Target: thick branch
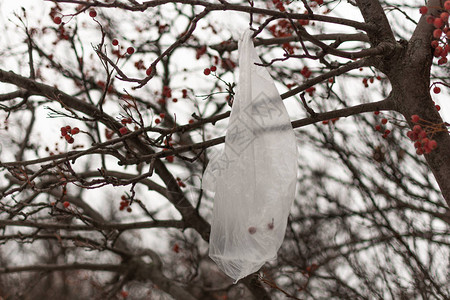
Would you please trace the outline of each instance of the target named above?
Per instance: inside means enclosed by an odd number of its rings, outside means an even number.
[[[310,35],[317,40],[339,40],[340,42],[353,41],[369,42],[367,35],[362,33],[348,34],[344,34],[337,33],[333,34],[324,34]],[[291,35],[293,36],[276,38],[266,39],[255,39],[254,44],[256,47],[259,46],[280,45],[285,43],[294,42],[298,42],[300,38],[296,35]],[[226,41],[228,42],[212,45],[209,47],[221,53],[226,51],[231,52],[237,49],[238,46],[236,41]],[[307,35],[303,39],[308,40],[310,39]]]
[[[47,223],[30,221],[10,220],[0,220],[0,227],[11,226],[27,227],[31,227],[41,229],[63,230],[80,231],[110,230],[117,230],[121,231],[137,229],[154,228],[184,228],[184,222],[176,220],[170,220],[150,221],[144,222],[122,223],[102,223],[94,221],[92,226],[84,225],[75,225],[60,223]]]
[[[0,274],[12,273],[23,272],[49,272],[58,271],[79,270],[81,269],[95,271],[102,271],[119,272],[125,269],[122,265],[102,264],[78,263],[74,263],[76,264],[64,265],[49,264],[47,265],[38,265],[40,264],[26,266],[6,267],[0,268]]]
[[[356,0],[358,6],[361,12],[366,23],[373,26],[375,25],[376,29],[367,33],[371,42],[372,46],[375,46],[382,42],[395,43],[395,38],[387,18],[381,5],[379,0]]]

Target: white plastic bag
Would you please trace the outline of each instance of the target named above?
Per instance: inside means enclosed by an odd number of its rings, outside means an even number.
[[[294,198],[297,178],[297,151],[294,133],[286,109],[270,75],[266,68],[254,65],[261,62],[254,48],[251,37],[252,31],[246,30],[238,43],[240,71],[238,89],[232,108],[226,135],[225,147],[222,153],[211,159],[203,177],[203,188],[215,192],[209,254],[221,270],[236,281],[258,270],[267,261],[275,258],[284,238],[289,211]]]

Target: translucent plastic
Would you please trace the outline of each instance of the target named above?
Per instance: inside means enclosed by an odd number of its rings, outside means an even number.
[[[246,30],[239,41],[239,65],[240,71],[238,89],[233,105],[227,129],[225,145],[223,152],[211,159],[203,177],[203,188],[215,192],[209,254],[221,270],[236,281],[260,269],[266,261],[275,259],[284,238],[289,211],[294,198],[297,175],[297,151],[294,133],[286,109],[270,75],[266,69],[255,64],[261,62],[254,48],[251,37],[252,31]]]

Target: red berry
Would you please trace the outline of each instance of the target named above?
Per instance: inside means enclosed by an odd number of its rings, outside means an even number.
[[[450,10],[450,1],[446,1],[444,4],[444,8],[447,10]]]
[[[434,140],[430,140],[429,143],[429,147],[433,150],[437,148],[437,142]]]
[[[424,154],[424,152],[422,148],[418,148],[416,151],[417,154],[420,155]]]
[[[152,71],[152,67],[149,67],[146,71],[146,75],[149,76],[151,75]]]
[[[426,6],[422,6],[421,8],[420,6],[419,12],[423,15],[427,13],[428,12],[428,8]]]
[[[412,115],[411,117],[411,121],[414,123],[418,123],[420,119],[421,118],[417,115]]]
[[[248,232],[253,235],[254,234],[256,233],[256,228],[252,226],[248,228]]]
[[[441,91],[441,89],[440,88],[436,86],[437,87],[434,87],[433,91],[435,94],[439,94]]]
[[[128,47],[127,49],[127,53],[130,55],[132,55],[135,51],[136,50],[132,47]]]
[[[441,12],[440,18],[445,22],[447,22],[449,18],[449,13],[445,12],[443,12],[442,14]]]
[[[213,72],[215,72],[217,70],[216,66],[211,66],[210,70]]]
[[[189,122],[189,124],[193,124],[195,121],[192,119],[190,119]]]
[[[178,244],[174,244],[174,245],[172,249],[175,253],[179,253],[180,249],[179,245]]]
[[[380,113],[380,111],[376,111],[375,110],[374,115],[379,115]]]
[[[449,60],[445,57],[441,58],[438,60],[438,65],[443,65],[447,63],[448,61]]]
[[[123,135],[127,134],[128,132],[128,128],[126,127],[121,127],[119,130],[120,134]]]
[[[329,120],[326,120],[322,121],[322,124],[326,125],[329,124]]]
[[[418,133],[422,132],[422,127],[420,125],[416,125],[413,127],[413,131],[417,134],[420,134]]]
[[[386,135],[386,136],[390,134],[392,132],[389,130],[385,130],[384,134]]]
[[[117,46],[119,43],[117,39],[113,39],[112,41],[112,45],[115,46]]]
[[[384,117],[381,121],[382,124],[387,124],[388,120],[385,118]]]
[[[427,134],[425,131],[420,131],[422,132],[418,133],[418,139],[420,139],[421,140],[426,138]]]
[[[94,10],[90,10],[89,15],[90,17],[95,18],[97,15],[96,11]]]
[[[439,57],[442,53],[444,50],[441,46],[437,46],[439,47],[436,47],[434,51],[434,55],[435,57]]]
[[[438,105],[435,106],[438,112],[439,111],[441,110],[441,107]]]
[[[437,48],[439,44],[440,43],[436,40],[434,40],[431,42],[431,46],[434,48]]]
[[[380,125],[376,125],[375,128],[376,131],[381,131],[381,126]]]
[[[55,17],[53,20],[55,24],[59,24],[58,25],[62,23],[62,21],[61,17]]]
[[[443,27],[444,23],[444,21],[440,18],[436,18],[433,23],[433,26],[434,24],[435,28],[439,28],[438,29]]]
[[[165,113],[161,113],[159,114],[161,119],[165,118]]]
[[[129,294],[127,291],[121,291],[120,293],[123,298],[127,298]]]
[[[209,68],[205,68],[204,70],[204,74],[206,75],[210,75],[211,71]]]
[[[65,201],[63,204],[64,207],[67,208],[71,205],[70,204],[68,201]]]
[[[408,131],[407,133],[407,137],[411,139],[412,141],[413,137],[414,132],[412,131]]]
[[[155,124],[158,124],[162,121],[160,119],[156,118],[155,120]]]
[[[74,143],[74,139],[75,138],[71,137],[66,141],[70,144],[73,144]],[[68,137],[68,135],[65,136]]]
[[[179,100],[176,98],[174,98],[171,100],[175,103]]]
[[[440,29],[435,29],[433,32],[433,37],[437,39],[438,39],[440,38],[442,34],[442,30]]]
[[[167,161],[172,163],[174,160],[174,156],[167,156],[166,159]]]
[[[61,130],[61,135],[64,136],[68,135],[67,134],[67,130],[66,127],[61,127],[60,132]]]
[[[131,213],[132,212],[132,208],[130,207],[128,207],[127,210],[127,212]]]
[[[72,129],[71,132],[72,135],[78,134],[80,131],[78,127],[76,127]]]

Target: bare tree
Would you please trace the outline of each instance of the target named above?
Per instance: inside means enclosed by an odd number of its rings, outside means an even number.
[[[3,24],[5,32],[15,32],[14,38],[6,39],[0,49],[1,115],[0,244],[0,299],[77,299],[81,298],[182,299],[449,299],[450,138],[437,101],[448,84],[447,64],[450,1],[429,0],[425,6],[420,1],[334,0],[212,1],[56,0],[35,2],[47,9],[48,16],[35,15],[41,9],[25,7]],[[264,64],[277,82],[293,120],[299,144],[299,187],[279,258],[235,285],[210,262],[207,251],[212,203],[211,195],[201,190],[201,178],[209,159],[207,149],[225,142],[221,133],[235,94],[237,62],[237,31],[249,25],[254,31],[253,38]]]

